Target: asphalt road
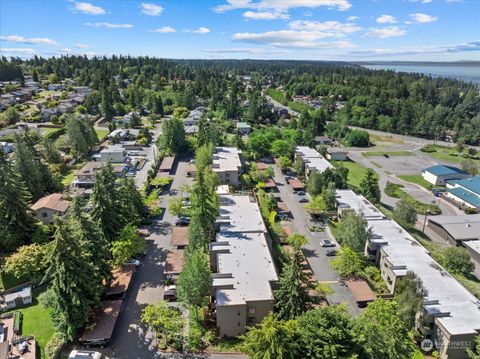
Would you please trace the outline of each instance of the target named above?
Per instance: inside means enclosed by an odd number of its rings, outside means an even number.
[[[275,179],[278,187],[279,193],[274,195],[280,196],[282,201],[286,203],[293,216],[293,220],[288,224],[292,226],[292,231],[305,235],[310,241],[302,250],[314,274],[315,279],[320,282],[328,282],[335,293],[327,296],[328,301],[332,304],[345,303],[350,312],[356,317],[361,311],[348,289],[338,281],[339,277],[337,273],[330,267],[330,262],[333,257],[328,257],[325,255],[327,248],[320,247],[320,239],[328,239],[335,241],[327,231],[311,233],[307,228],[311,225],[309,217],[304,208],[304,204],[299,203],[300,196],[296,195],[291,188],[285,181],[284,176],[278,167],[274,165]],[[337,243],[337,249],[339,248]]]

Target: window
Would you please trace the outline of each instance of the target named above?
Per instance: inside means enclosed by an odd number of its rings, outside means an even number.
[[[241,311],[238,311],[237,314],[239,317],[241,315]]]
[[[392,285],[390,284],[392,284],[392,279],[388,276],[387,275],[387,280],[388,284]]]
[[[249,308],[249,314],[255,314],[256,311],[255,308]]]
[[[42,212],[42,217],[44,218],[48,217],[48,213],[44,212]]]

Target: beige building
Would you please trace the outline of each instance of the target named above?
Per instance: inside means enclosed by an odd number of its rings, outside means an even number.
[[[247,327],[259,324],[268,313],[273,311],[274,300],[272,285],[279,279],[271,255],[271,242],[269,238],[258,206],[253,197],[242,195],[226,195],[220,195],[220,216],[218,221],[219,231],[215,242],[211,243],[210,251],[212,270],[212,296],[214,300],[215,314],[219,337],[234,337],[245,333]]]
[[[307,178],[312,172],[317,171],[320,173],[324,172],[327,168],[335,168],[317,151],[307,146],[297,146],[295,152],[295,160],[301,160],[302,164],[302,171],[304,171]]]
[[[212,169],[218,176],[220,184],[232,185],[230,186],[238,187],[240,183],[240,177],[243,173],[244,161],[242,151],[234,147],[217,147],[212,157]]]
[[[394,292],[397,280],[410,272],[414,273],[421,281],[427,293],[424,303],[422,316],[427,322],[429,326],[418,329],[424,338],[432,340],[442,359],[467,359],[466,348],[473,346],[474,339],[480,332],[480,301],[464,287],[432,258],[427,250],[399,225],[393,220],[376,216],[371,212],[366,218],[373,233],[372,239],[367,242],[365,253],[369,259],[375,262],[379,267],[383,278],[390,292]],[[339,202],[343,203],[343,208],[348,206],[355,211],[365,213],[361,207],[370,208],[371,204],[362,196],[356,195],[350,190],[338,190],[337,195]]]
[[[36,217],[45,224],[49,224],[53,223],[55,215],[62,215],[69,209],[70,202],[63,200],[62,194],[58,193],[54,193],[44,197],[40,198],[36,203],[31,206],[31,208],[34,212]]]

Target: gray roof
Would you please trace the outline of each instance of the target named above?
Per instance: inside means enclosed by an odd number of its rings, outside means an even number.
[[[480,214],[472,215],[438,216],[429,216],[428,221],[438,225],[444,228],[450,235],[450,236],[456,240],[463,240],[480,239]]]

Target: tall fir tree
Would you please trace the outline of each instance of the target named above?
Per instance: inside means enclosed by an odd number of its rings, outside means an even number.
[[[91,307],[93,302],[90,296],[91,290],[91,264],[85,258],[81,244],[72,232],[67,219],[63,219],[57,218],[52,252],[49,260],[49,264],[43,282],[49,284],[49,288],[46,295],[48,305],[51,309],[52,320],[57,330],[68,340],[74,339],[79,328],[86,324]]]
[[[6,158],[3,152],[0,149],[0,183],[2,184],[0,187],[0,248],[11,250],[21,245],[29,242],[35,230],[35,221],[29,210],[29,204],[30,195],[20,175],[12,165]]]
[[[145,206],[143,202],[142,196],[135,186],[135,182],[130,178],[124,177],[121,181],[119,188],[117,192],[118,196],[118,206],[121,211],[121,214],[124,222],[127,223],[139,224],[144,218],[146,214],[145,210]]]
[[[112,242],[123,224],[122,217],[117,204],[118,192],[115,186],[115,177],[112,166],[108,162],[96,175],[96,179],[91,198],[92,208],[92,219],[97,222],[103,233],[110,243]]]

